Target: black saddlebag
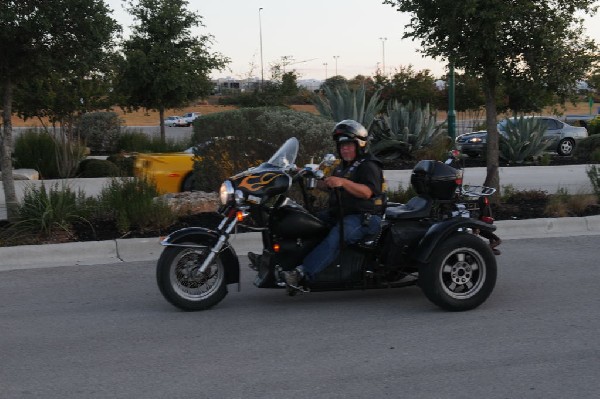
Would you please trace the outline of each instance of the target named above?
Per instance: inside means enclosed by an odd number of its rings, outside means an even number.
[[[398,267],[404,265],[409,260],[414,249],[418,246],[420,241],[432,224],[428,222],[420,221],[403,221],[403,222],[392,225],[388,230],[383,243],[381,257],[382,263],[389,267]]]

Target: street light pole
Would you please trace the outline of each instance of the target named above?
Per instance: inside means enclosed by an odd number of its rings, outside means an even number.
[[[333,57],[335,60],[335,76],[338,76],[337,62],[339,57],[339,55],[334,56]]]
[[[262,34],[262,29],[261,14],[261,10],[263,10],[262,6],[258,11],[259,19],[259,27],[260,45],[260,49],[261,69],[261,91],[264,83],[264,76],[263,59],[263,55]]]
[[[323,63],[323,64],[325,67],[325,80],[327,80],[327,69],[328,63]]]
[[[386,72],[385,61],[385,42],[387,39],[387,37],[380,37],[379,39],[381,40],[382,44],[382,58],[383,74],[385,77]]]

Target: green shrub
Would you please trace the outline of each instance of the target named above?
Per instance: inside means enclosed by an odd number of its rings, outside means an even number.
[[[539,118],[526,118],[522,116],[508,119],[505,128],[507,137],[499,134],[500,142],[500,157],[509,163],[514,164],[521,164],[539,157],[547,148],[550,143],[548,139],[544,137],[546,127]]]
[[[92,153],[111,153],[117,150],[116,146],[121,130],[122,122],[117,113],[113,112],[90,112],[82,115],[76,125],[76,132],[83,141],[90,149]]]
[[[154,184],[148,180],[136,178],[113,178],[101,192],[99,198],[100,210],[99,208],[100,217],[109,218],[115,220],[120,233],[125,234],[135,229],[145,230],[166,228],[175,222],[176,217],[167,204],[163,201],[154,199],[159,195]]]
[[[91,211],[89,204],[82,190],[76,193],[67,186],[64,185],[60,187],[57,183],[48,190],[42,182],[40,187],[28,187],[25,191],[23,200],[19,208],[18,217],[18,221],[14,226],[16,230],[22,233],[41,234],[49,235],[59,230],[61,230],[70,234],[72,229],[72,223],[76,221],[86,220]]]
[[[44,131],[40,131],[32,129],[24,132],[16,138],[14,145],[14,164],[15,168],[29,168],[37,170],[42,178],[57,178],[59,175],[56,155],[56,144],[51,135]]]
[[[595,135],[600,135],[600,115],[598,116],[597,116],[588,123],[587,127],[588,133],[590,136]]]
[[[112,162],[108,160],[96,159],[85,159],[80,163],[77,175],[82,178],[116,177],[121,175],[121,169],[117,165]]]
[[[132,156],[128,156],[122,153],[119,153],[108,156],[107,160],[115,164],[119,168],[120,172],[118,176],[134,176],[134,168],[135,158]]]
[[[420,157],[419,152],[429,152],[428,147],[440,146],[446,148],[445,144],[440,137],[445,136],[445,124],[436,124],[436,112],[430,108],[428,103],[422,108],[419,103],[414,104],[409,102],[406,106],[395,100],[387,104],[387,113],[384,117],[384,127],[379,127],[379,133],[375,136],[371,151],[381,159],[390,160],[406,158],[407,153]],[[432,149],[435,154],[439,151]]]
[[[300,146],[297,162],[298,166],[310,162],[312,157],[316,162],[326,153],[335,151],[330,133],[335,123],[316,115],[280,107],[264,107],[260,108],[246,108],[201,116],[194,125],[193,142],[199,144],[196,155],[200,156],[195,160],[195,174],[196,188],[205,191],[215,191],[224,179],[268,159],[281,144],[291,137],[299,138]]]
[[[409,184],[405,189],[401,184],[396,190],[392,189],[386,192],[388,202],[392,202],[405,203],[409,201],[413,197],[417,195],[413,187]]]
[[[573,156],[580,161],[588,163],[591,162],[596,162],[600,161],[597,158],[600,152],[600,135],[594,135],[578,141],[573,153]]]
[[[589,178],[595,194],[598,198],[600,201],[600,168],[595,165],[591,165],[586,171],[587,174]]]
[[[119,136],[116,145],[118,151],[129,152],[149,152],[153,153],[170,152],[177,152],[185,150],[191,146],[189,140],[183,140],[167,139],[164,143],[161,139],[159,135],[151,135],[138,131],[127,130]]]

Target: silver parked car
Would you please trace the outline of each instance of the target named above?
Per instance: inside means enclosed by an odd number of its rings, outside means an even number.
[[[170,127],[179,127],[186,126],[187,122],[180,116],[168,116],[164,121],[165,126]]]
[[[550,141],[548,149],[552,151],[556,151],[559,155],[564,156],[572,155],[576,142],[589,136],[586,127],[580,127],[572,126],[553,117],[539,116],[529,116],[528,118],[533,118],[540,119],[546,126],[544,137]],[[474,157],[484,154],[486,150],[487,136],[487,131],[478,131],[459,135],[455,140],[457,148],[469,156]],[[506,136],[505,127],[509,119],[505,119],[497,124],[497,128],[500,134]]]

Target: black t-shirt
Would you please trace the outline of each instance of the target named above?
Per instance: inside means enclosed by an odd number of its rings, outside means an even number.
[[[374,199],[382,194],[383,172],[379,162],[376,158],[367,155],[364,157],[350,163],[344,162],[334,170],[333,176],[344,177],[354,182],[368,186],[371,190],[373,194],[370,199],[360,199],[353,196],[343,189],[341,191],[341,197],[342,207],[344,215],[368,213],[375,213],[375,203]],[[335,211],[339,209],[336,193],[332,191],[329,202],[331,211]]]

